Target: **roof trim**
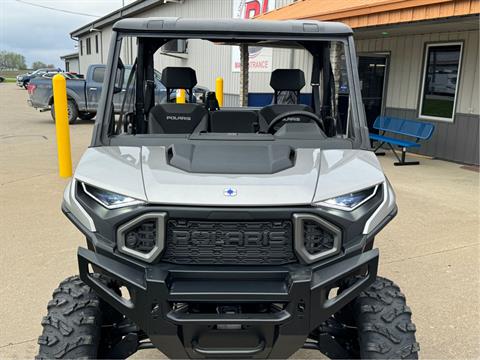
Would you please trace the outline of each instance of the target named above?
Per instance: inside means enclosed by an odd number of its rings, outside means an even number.
[[[362,1],[337,0],[337,6],[326,10],[321,10],[314,4],[315,0],[302,0],[272,11],[271,11],[256,18],[261,20],[302,19],[330,21],[331,20],[344,22],[354,28],[359,28],[373,26],[395,24],[409,22],[428,20],[439,18],[477,14],[479,11],[480,0],[372,0],[368,2]]]
[[[139,13],[147,10],[153,7],[163,5],[167,2],[164,0],[138,0],[124,7],[114,11],[104,16],[70,32],[70,37],[79,37],[90,32],[90,29],[95,28],[100,29],[117,21],[123,18],[133,16]]]
[[[66,59],[79,58],[79,54],[77,51],[76,53],[72,53],[61,56],[60,55],[60,59]]]
[[[328,10],[316,11],[315,7],[309,6],[309,12],[301,15],[298,19],[312,19],[321,15],[322,20],[327,20],[360,15],[382,12],[419,6],[452,1],[453,0],[376,0],[369,3],[357,4],[353,6],[343,8],[336,10]],[[300,8],[301,4],[306,7],[311,0],[303,0],[299,2],[295,2],[281,8],[276,9],[256,17],[259,19],[276,19],[275,14],[285,12],[294,8]],[[339,1],[340,5],[343,1]]]

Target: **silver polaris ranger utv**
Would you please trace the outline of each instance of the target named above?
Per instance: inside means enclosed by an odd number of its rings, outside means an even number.
[[[370,147],[360,91],[352,30],[343,24],[308,21],[265,22],[248,20],[144,18],[121,20],[114,25],[105,81],[90,149],[85,152],[64,195],[63,212],[86,236],[87,248],[78,248],[79,275],[67,279],[55,290],[44,319],[38,358],[126,358],[140,349],[157,348],[170,358],[287,358],[302,348],[318,350],[332,358],[416,358],[419,350],[410,311],[399,288],[388,279],[377,277],[379,251],[373,248],[374,237],[396,214],[395,195]],[[271,74],[250,73],[250,90],[263,80],[273,88],[273,97],[265,98],[265,94],[251,94],[249,102],[258,106],[219,107],[214,93],[206,94],[204,101],[194,99],[192,91],[197,82],[196,70],[182,65],[196,64],[201,81],[213,83],[214,77],[224,75],[227,86],[240,80],[240,105],[246,105],[247,65],[237,73],[220,65],[218,58],[238,58],[242,66],[250,60],[250,70],[273,61]],[[169,94],[178,89],[186,89],[188,103],[156,102],[154,70],[162,71],[162,82]],[[165,57],[165,43],[186,40],[190,49],[203,49],[208,56],[201,59]],[[114,115],[113,96],[122,96],[121,115]],[[128,75],[123,64],[134,64]]]

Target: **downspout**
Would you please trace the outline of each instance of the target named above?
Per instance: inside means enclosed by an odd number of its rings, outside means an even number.
[[[81,65],[80,58],[79,39],[70,34],[70,37],[72,40],[77,42],[78,61],[78,70],[80,74]]]
[[[101,63],[104,64],[103,55],[103,31],[100,31],[100,51],[101,59]]]

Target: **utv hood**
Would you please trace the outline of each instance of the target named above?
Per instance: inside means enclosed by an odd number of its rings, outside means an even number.
[[[208,172],[201,172],[196,165],[183,162],[182,166],[173,166],[171,156],[164,146],[150,146],[146,147],[113,147],[91,148],[87,150],[76,169],[75,178],[98,187],[155,204],[206,206],[263,206],[306,205],[384,182],[384,176],[379,164],[373,153],[359,150],[340,150],[296,149],[289,165],[281,155],[275,154],[265,158],[272,159],[273,164],[265,171],[258,165],[259,159],[251,158],[251,165],[255,170],[254,174],[247,173],[248,162],[239,167],[227,166],[235,172],[225,169],[221,170],[221,165],[208,166]],[[232,161],[246,161],[244,157],[232,157]],[[212,156],[212,163],[220,160]]]

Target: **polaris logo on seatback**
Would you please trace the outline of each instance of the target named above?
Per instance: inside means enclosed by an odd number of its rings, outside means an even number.
[[[282,121],[287,122],[300,122],[301,120],[301,118],[297,117],[287,117]]]
[[[191,121],[191,117],[189,116],[171,115],[167,115],[166,118],[166,120],[177,121]]]

